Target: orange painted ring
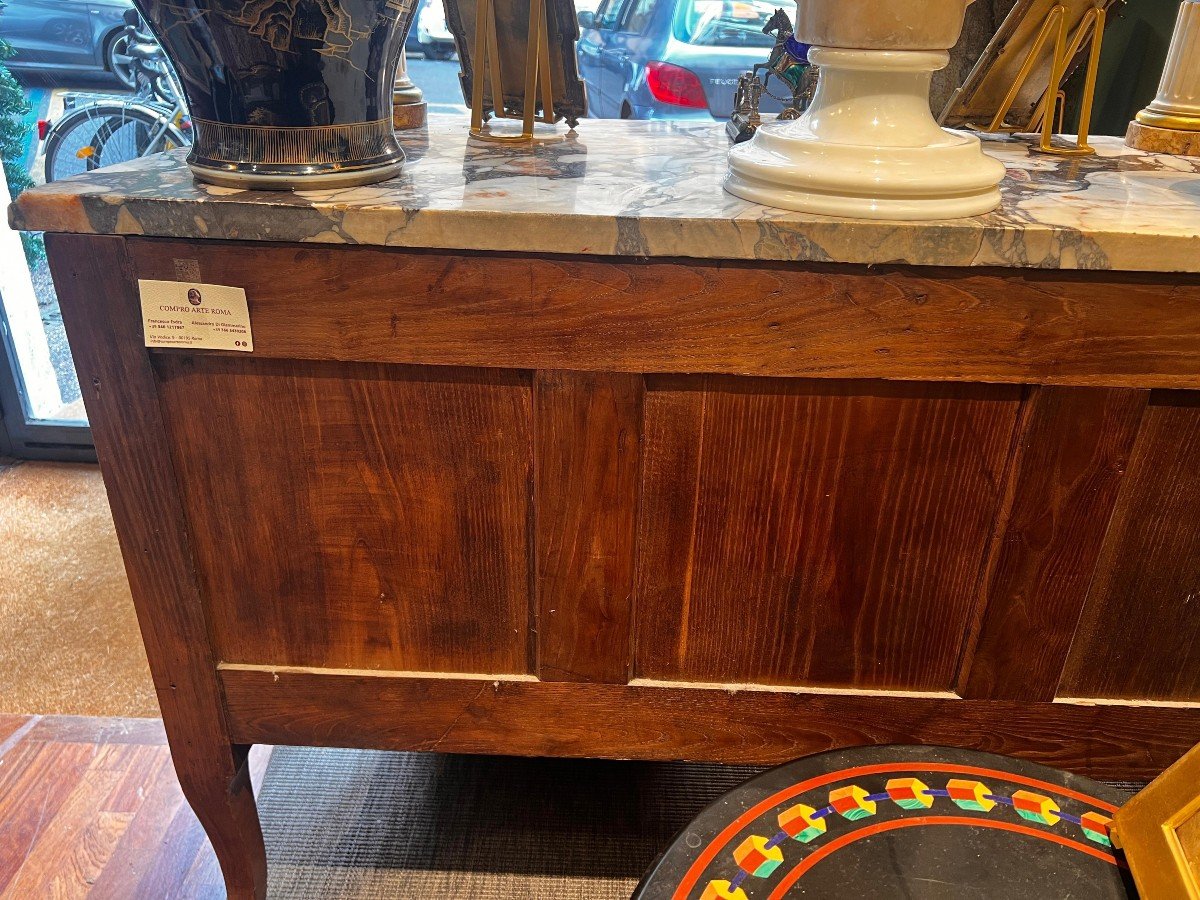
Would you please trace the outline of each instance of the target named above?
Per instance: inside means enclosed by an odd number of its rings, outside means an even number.
[[[686,900],[706,868],[739,832],[771,808],[810,790],[839,781],[866,775],[902,772],[936,772],[987,777],[1037,788],[1091,805],[1110,813],[1115,813],[1117,806],[1084,793],[1025,776],[989,768],[937,762],[911,762],[907,763],[886,763],[854,767],[824,774],[790,786],[769,796],[748,810],[723,829],[695,860],[672,895],[672,900]]]

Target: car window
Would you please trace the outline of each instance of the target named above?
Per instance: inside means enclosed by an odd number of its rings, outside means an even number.
[[[622,9],[629,0],[604,0],[597,9],[595,19],[596,27],[600,29],[611,30],[616,28]]]
[[[626,11],[621,24],[621,31],[638,34],[643,33],[648,25],[651,17],[656,0],[630,0],[626,7]]]
[[[675,37],[679,40],[693,45],[712,46],[773,46],[774,37],[762,33],[762,28],[777,8],[774,3],[757,0],[681,0],[677,9],[674,26]]]

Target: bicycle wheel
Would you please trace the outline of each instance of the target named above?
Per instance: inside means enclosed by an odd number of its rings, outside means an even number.
[[[53,181],[184,145],[185,139],[175,126],[167,121],[164,115],[143,107],[101,103],[76,109],[58,124],[47,140],[45,170],[46,182]]]
[[[126,111],[136,115],[125,115],[119,118],[111,117],[99,127],[93,140],[95,148],[94,157],[97,168],[111,165],[183,146],[183,139],[173,135],[173,130],[165,115],[159,115],[135,107]]]

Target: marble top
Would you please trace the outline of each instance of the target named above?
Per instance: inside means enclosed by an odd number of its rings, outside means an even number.
[[[1029,152],[1028,137],[985,136],[984,148],[1007,166],[1001,209],[981,217],[931,222],[892,222],[817,216],[771,209],[735,198],[721,190],[728,141],[720,123],[585,120],[574,134],[528,147],[469,142],[465,117],[434,117],[427,130],[406,133],[402,139],[410,160],[400,177],[373,186],[297,193],[242,191],[196,183],[185,166],[183,150],[109,168],[25,192],[9,210],[14,228],[60,232],[582,254],[937,265],[1200,272],[1200,159],[1148,154],[1126,148],[1118,138],[1093,138],[1097,156],[1072,159]]]

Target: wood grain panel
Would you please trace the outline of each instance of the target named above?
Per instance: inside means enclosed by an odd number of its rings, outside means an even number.
[[[238,900],[261,900],[267,891],[265,850],[246,764],[248,748],[232,745],[227,729],[206,612],[200,593],[178,479],[172,464],[154,373],[141,336],[141,314],[123,238],[46,235],[50,266],[71,347],[169,742],[182,789],[208,833],[221,864],[229,897]]]
[[[531,465],[530,388],[528,375],[213,357],[159,356],[162,397],[219,652],[223,660],[425,671],[528,672],[530,607],[528,547]]]
[[[235,734],[255,742],[480,753],[498,751],[515,755],[707,760],[729,763],[772,764],[835,748],[865,744],[924,743],[964,747],[1014,755],[1096,777],[1146,779],[1157,775],[1190,747],[1200,726],[1200,709],[976,701],[897,695],[849,695],[623,685],[415,678],[313,671],[225,670],[221,672]]]
[[[139,278],[176,279],[175,259],[195,260],[203,279],[248,290],[257,356],[520,368],[639,372],[712,372],[763,375],[1200,388],[1200,279],[1195,276],[904,267],[546,257],[354,248],[130,239]]]
[[[1073,643],[1059,692],[1060,696],[1200,701],[1200,393],[1154,393],[1146,410],[1078,631]]]
[[[627,682],[632,654],[630,637],[633,599],[635,511],[638,484],[643,385],[640,376],[619,374],[538,372],[535,384],[536,411],[537,555],[539,677],[545,680]]]
[[[1022,394],[1017,387],[658,377],[647,380],[643,497],[639,520],[638,609],[642,623],[636,648],[637,675],[664,680],[832,685],[919,690],[950,688],[996,510]]]
[[[1148,395],[1148,391],[1035,387],[1024,412],[1019,447],[1009,477],[1008,513],[994,545],[988,575],[982,584],[983,618],[973,656],[968,654],[960,680],[963,696],[1040,701],[1053,700],[1091,580]]]

